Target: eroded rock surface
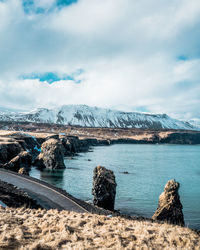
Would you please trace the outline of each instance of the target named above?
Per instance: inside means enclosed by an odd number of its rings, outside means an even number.
[[[28,175],[29,177],[29,172],[25,169],[27,168],[22,167],[24,168],[20,168],[18,172],[19,174],[24,175]]]
[[[14,157],[18,155],[21,151],[22,149],[21,145],[17,142],[10,138],[0,138],[0,163],[3,164],[4,164],[9,161]]]
[[[158,207],[152,218],[156,220],[167,221],[168,223],[180,225],[184,226],[184,218],[182,210],[182,204],[181,204],[179,195],[178,191],[180,184],[174,180],[169,180],[165,186],[164,191],[160,196],[159,199]]]
[[[115,180],[115,176],[113,172],[114,171],[109,170],[104,167],[100,166],[98,166],[94,169],[93,182],[93,186],[92,193],[94,197],[93,200],[93,204],[108,210],[114,210],[115,197],[116,193],[116,187],[117,185]]]
[[[62,144],[59,140],[53,139],[49,139],[42,144],[41,148],[41,152],[37,158],[36,159],[34,165],[44,168],[55,169],[61,168],[65,168],[64,161],[64,149]]]
[[[36,209],[41,208],[41,207],[37,202],[37,201],[31,198],[26,192],[21,189],[17,188],[17,187],[7,183],[0,180],[0,193],[1,201],[7,205],[7,206],[15,208],[20,207]],[[14,229],[13,227],[12,231]],[[1,246],[0,249],[2,249]],[[8,247],[7,249],[9,249]]]
[[[20,168],[25,168],[27,169],[31,167],[32,160],[32,156],[26,151],[23,151],[21,152],[15,157],[8,162],[9,163],[4,164],[4,168],[14,171],[19,171]]]

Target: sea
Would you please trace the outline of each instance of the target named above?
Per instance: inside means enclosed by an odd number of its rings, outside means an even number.
[[[65,158],[66,169],[53,171],[47,170],[40,171],[33,167],[30,173],[31,176],[47,182],[65,190],[74,196],[88,202],[92,202],[92,193],[93,171],[96,166],[100,165],[113,170],[116,178],[117,186],[115,205],[115,209],[125,214],[141,216],[151,218],[157,208],[159,196],[163,191],[164,187],[168,180],[174,179],[180,183],[180,187],[179,192],[184,214],[185,225],[191,228],[200,230],[200,145],[176,145],[158,144],[154,145],[136,144],[115,144],[117,145],[93,147],[91,151],[86,153],[81,153],[74,157]]]

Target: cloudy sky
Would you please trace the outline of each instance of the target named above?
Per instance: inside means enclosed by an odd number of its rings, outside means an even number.
[[[66,104],[81,104],[132,111],[136,111],[160,113],[167,113],[173,117],[183,119],[200,118],[200,19],[200,0],[194,0],[89,0],[0,0],[0,107],[27,110],[39,107],[53,107]]]

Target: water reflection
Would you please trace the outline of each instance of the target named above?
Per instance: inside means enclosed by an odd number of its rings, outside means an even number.
[[[40,179],[53,185],[55,185],[59,184],[59,186],[60,186],[64,185],[64,171],[65,170],[61,169],[50,170],[45,169],[40,171]]]
[[[72,167],[68,167],[65,169],[78,170],[82,170],[80,168]]]

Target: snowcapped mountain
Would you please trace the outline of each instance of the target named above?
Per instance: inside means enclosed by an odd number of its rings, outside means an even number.
[[[189,123],[195,127],[199,128],[200,130],[200,119],[199,118],[196,118],[189,120]]]
[[[198,128],[190,124],[191,123],[181,121],[171,118],[165,114],[149,114],[134,112],[124,112],[120,111],[87,106],[85,105],[67,105],[57,108],[53,109],[49,109],[41,108],[31,112],[21,113],[0,113],[0,120],[3,121],[33,122],[40,123],[54,123],[66,125],[75,125],[89,127],[99,127],[122,128],[130,128],[153,129],[178,129],[195,130]]]

